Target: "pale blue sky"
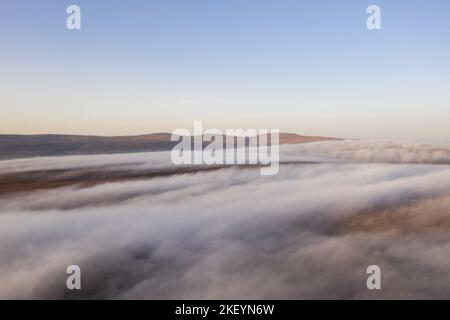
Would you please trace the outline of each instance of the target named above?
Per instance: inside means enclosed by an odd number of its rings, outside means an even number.
[[[403,138],[450,141],[450,0],[398,0],[394,1],[336,0],[182,0],[126,1],[0,0],[0,108],[0,133],[61,133],[114,135],[169,131],[181,127],[192,128],[193,120],[203,120],[206,127],[231,128],[279,128],[283,131],[307,134],[359,138]],[[82,12],[82,31],[70,31],[65,28],[66,8],[70,4],[80,5]],[[382,8],[382,31],[369,31],[366,27],[366,8],[372,3]]]

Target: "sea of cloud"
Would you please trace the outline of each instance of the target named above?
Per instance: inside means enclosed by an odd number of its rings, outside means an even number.
[[[450,298],[450,145],[405,142],[367,141],[331,141],[281,147],[281,168],[276,176],[261,176],[257,168],[233,167],[133,181],[112,182],[83,187],[72,185],[59,188],[0,195],[0,298],[29,298],[74,299],[78,298],[127,299],[305,299]],[[172,167],[169,152],[133,154],[57,157],[0,161],[0,173],[26,175],[29,171],[90,168],[141,170]],[[366,288],[366,267],[373,264],[380,265],[382,272],[382,290],[372,292]],[[82,272],[82,291],[69,291],[66,287],[66,266],[80,265]]]

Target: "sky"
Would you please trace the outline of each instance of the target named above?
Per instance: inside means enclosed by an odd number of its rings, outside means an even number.
[[[167,131],[183,128],[193,130],[193,120],[202,120],[205,128],[274,128],[300,134],[369,139],[402,139],[450,141],[450,2],[446,0],[401,0],[393,1],[371,0],[319,0],[313,1],[291,0],[132,0],[128,1],[102,0],[0,0],[0,134],[36,134],[49,133],[115,135],[128,135]],[[71,3],[81,7],[81,30],[67,30],[66,25],[66,9]],[[373,3],[381,8],[381,30],[367,30],[367,7]]]

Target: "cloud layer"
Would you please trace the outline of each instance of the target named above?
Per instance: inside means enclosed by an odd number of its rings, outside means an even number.
[[[274,176],[260,176],[258,168],[227,168],[144,179],[95,184],[90,186],[69,185],[59,188],[5,194],[0,197],[0,298],[60,298],[237,299],[368,298],[450,298],[450,235],[449,231],[450,203],[450,146],[399,142],[382,142],[344,141],[315,143],[282,147],[280,172]],[[132,171],[169,168],[168,153],[26,159],[0,162],[0,173],[26,175],[31,171],[41,171],[50,176],[55,169],[81,170],[94,167],[101,171],[127,170]],[[82,268],[82,291],[67,291],[65,268],[74,263]],[[366,267],[372,264],[380,265],[382,272],[382,290],[375,292],[366,289]],[[313,164],[295,163],[302,161],[317,161]]]

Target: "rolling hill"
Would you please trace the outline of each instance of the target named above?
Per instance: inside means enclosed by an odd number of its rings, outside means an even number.
[[[43,135],[0,135],[0,160],[46,156],[79,155],[142,152],[171,150],[178,142],[171,141],[171,133],[154,133],[150,134],[133,136],[116,136],[112,137],[96,136],[70,135],[49,134]],[[329,140],[339,140],[334,138],[314,136],[304,136],[296,134],[280,133],[280,144],[290,144],[311,142]]]

